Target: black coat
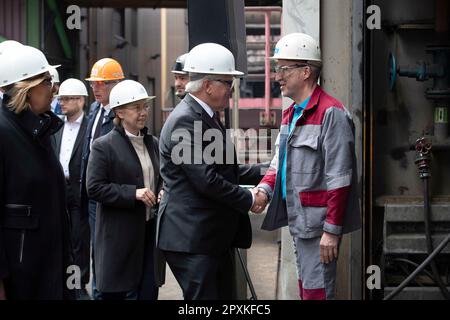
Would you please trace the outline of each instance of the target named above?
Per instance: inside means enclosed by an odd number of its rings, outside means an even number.
[[[143,202],[136,200],[136,189],[145,188],[141,164],[134,148],[122,127],[115,127],[111,132],[95,140],[88,163],[87,176],[87,188],[89,197],[97,202],[95,238],[95,265],[97,290],[105,292],[121,292],[133,290],[139,287],[142,276],[144,262],[145,226],[145,206]],[[158,139],[148,134],[143,129],[145,144],[152,162],[157,192],[161,189],[162,183],[159,174]],[[157,284],[161,285],[165,272],[164,266],[165,262],[159,259],[159,251],[155,249],[155,276]]]
[[[4,279],[7,299],[61,299],[69,297],[66,288],[66,269],[71,263],[71,253],[68,217],[65,207],[65,184],[62,169],[51,147],[50,135],[61,127],[62,121],[50,111],[38,117],[28,109],[17,116],[3,105],[0,111],[0,279]]]
[[[248,212],[252,204],[252,196],[249,190],[242,189],[238,184],[251,184],[259,181],[255,176],[261,177],[260,166],[246,166],[237,164],[235,152],[228,157],[232,163],[226,165],[226,158],[227,144],[225,140],[218,141],[222,144],[223,154],[223,164],[216,163],[206,164],[203,158],[200,164],[195,164],[194,157],[202,155],[209,142],[189,144],[188,139],[183,139],[187,149],[192,164],[172,162],[172,156],[181,145],[178,138],[171,136],[176,132],[187,134],[194,139],[194,122],[197,122],[201,138],[207,129],[222,129],[188,93],[172,112],[163,127],[159,143],[161,166],[161,175],[164,181],[164,195],[159,208],[157,239],[159,248],[164,250],[171,251],[204,254],[222,253],[232,247],[248,248],[251,244],[251,228]],[[228,150],[234,150],[234,145],[230,144]]]
[[[87,194],[86,185],[86,173],[91,147],[90,143],[93,126],[98,112],[100,111],[101,105],[97,102],[93,102],[90,107],[90,112],[88,118],[86,132],[83,145],[82,154],[81,166],[80,179],[80,192],[81,212],[81,216],[88,217],[89,213],[88,208],[89,198]],[[111,110],[108,115],[103,122],[101,127],[100,136],[102,136],[110,132],[114,127],[113,120],[115,116],[114,112]]]
[[[70,177],[69,182],[71,182],[67,185],[68,203],[68,207],[80,207],[80,190],[81,168],[82,153],[83,149],[83,144],[85,140],[86,131],[87,127],[87,119],[84,115],[73,147],[69,164],[69,171]],[[52,146],[54,150],[56,156],[59,160],[59,156],[61,148],[62,138],[64,130],[64,126],[52,136]]]

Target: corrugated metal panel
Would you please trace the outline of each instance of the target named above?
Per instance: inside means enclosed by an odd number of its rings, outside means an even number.
[[[12,39],[24,43],[25,41],[26,19],[25,4],[25,0],[0,0],[0,35],[8,39]]]

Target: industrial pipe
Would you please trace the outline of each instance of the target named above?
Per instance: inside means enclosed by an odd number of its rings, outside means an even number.
[[[47,0],[47,4],[50,9],[55,17],[55,21],[54,19],[56,29],[64,54],[67,59],[71,59],[73,58],[73,54],[68,37],[65,30],[65,26],[64,25],[55,0]]]
[[[428,256],[426,260],[390,294],[383,300],[389,300],[391,299],[405,288],[408,283],[423,269],[426,265],[430,264],[434,281],[439,287],[445,299],[450,300],[450,293],[440,277],[434,257],[443,249],[450,239],[450,233],[433,252],[433,248],[431,234],[430,200],[429,195],[429,180],[431,177],[431,173],[430,169],[432,144],[423,137],[416,141],[415,148],[418,154],[415,164],[418,166],[419,176],[424,182],[424,222]]]
[[[405,258],[396,258],[391,261],[397,262],[401,262],[414,266],[415,268],[419,267],[419,264],[415,262]],[[423,270],[423,273],[432,281],[434,280],[433,277],[434,276],[427,271],[428,270]]]
[[[431,177],[431,157],[432,143],[422,137],[416,141],[416,149],[418,156],[415,162],[418,167],[419,175],[420,179],[422,179],[424,183],[424,221],[427,249],[427,253],[431,255],[433,248],[431,233],[431,210],[430,203],[429,180]],[[439,273],[436,262],[433,259],[430,264],[435,283],[438,285],[445,299],[450,300],[450,294],[441,279]]]
[[[251,279],[247,268],[244,262],[240,252],[239,248],[236,248],[237,253],[240,261],[240,263],[244,272],[244,274],[246,278],[247,283],[248,283],[251,294],[252,295],[251,300],[257,300],[257,298],[255,290]]]
[[[270,12],[265,12],[265,124],[269,126],[270,120],[270,62],[269,58],[270,54]]]
[[[426,266],[443,250],[450,241],[450,234],[447,235],[447,236],[436,248],[408,277],[393,291],[387,296],[382,300],[391,300],[409,284]]]
[[[264,124],[268,126],[270,123],[270,102],[271,98],[270,85],[270,62],[269,58],[270,54],[270,16],[271,12],[280,12],[283,10],[279,7],[248,7],[244,10],[247,12],[264,12],[265,18],[265,101],[264,110],[265,108],[264,115],[265,115],[264,120]]]
[[[424,219],[426,239],[427,251],[428,254],[432,254],[433,248],[431,233],[430,209],[429,192],[429,178],[424,178]],[[441,277],[440,277],[436,262],[435,260],[431,260],[430,265],[435,282],[439,287],[442,294],[446,300],[450,300],[450,293],[447,288],[442,281]]]

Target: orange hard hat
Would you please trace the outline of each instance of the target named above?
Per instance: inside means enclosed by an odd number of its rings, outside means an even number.
[[[91,81],[104,81],[117,80],[124,79],[124,74],[121,66],[116,60],[109,58],[103,58],[96,62],[93,66],[91,72],[90,77],[84,80]]]

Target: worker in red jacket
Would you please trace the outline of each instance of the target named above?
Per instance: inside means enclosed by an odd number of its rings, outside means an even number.
[[[294,241],[299,279],[298,280],[301,299],[333,299],[335,288],[336,262],[341,235],[360,228],[360,213],[358,201],[357,178],[354,139],[354,126],[350,115],[341,102],[327,94],[317,83],[321,69],[321,53],[317,42],[307,34],[293,33],[285,36],[277,43],[273,57],[276,61],[276,79],[279,83],[283,96],[291,98],[294,102],[291,106],[284,110],[280,131],[276,144],[276,152],[269,169],[258,187],[260,191],[265,193],[271,201],[262,229],[271,230],[288,225]]]

